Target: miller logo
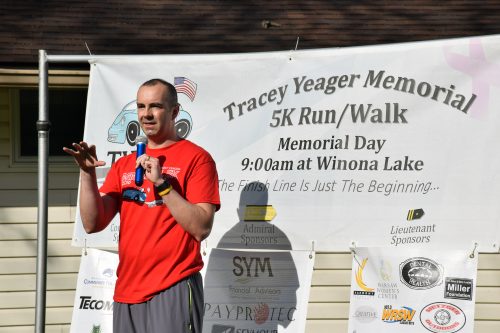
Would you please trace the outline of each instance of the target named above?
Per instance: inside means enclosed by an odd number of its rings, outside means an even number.
[[[419,290],[430,289],[442,283],[443,270],[442,266],[430,259],[421,257],[411,258],[400,264],[400,279],[408,288]]]
[[[357,285],[362,289],[361,291],[357,290],[356,290],[352,293],[355,295],[375,296],[374,288],[369,288],[363,280],[363,271],[367,263],[368,259],[369,258],[365,258],[359,266],[357,270],[356,271],[356,275],[355,277]]]
[[[472,301],[473,285],[473,280],[471,279],[457,278],[447,277],[445,280],[444,298],[456,299]]]

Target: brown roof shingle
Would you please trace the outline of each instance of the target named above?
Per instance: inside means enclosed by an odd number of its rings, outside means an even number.
[[[93,54],[166,54],[252,52],[286,50],[293,49],[299,36],[299,49],[377,44],[482,35],[500,33],[500,1],[444,1],[440,2],[428,0],[414,1],[352,1],[346,0],[272,1],[142,0],[89,0],[85,1],[57,0],[37,0],[15,1],[3,0],[0,6],[0,66],[32,65],[37,63],[38,49],[45,49],[50,54],[87,54],[86,42]]]

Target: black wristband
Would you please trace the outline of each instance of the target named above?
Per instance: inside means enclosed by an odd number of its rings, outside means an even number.
[[[157,192],[162,192],[167,189],[171,187],[171,185],[168,180],[164,179],[163,183],[159,185],[155,185],[155,188]]]

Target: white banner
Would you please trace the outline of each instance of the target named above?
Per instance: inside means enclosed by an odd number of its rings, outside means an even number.
[[[305,251],[276,251],[272,252],[258,251],[243,251],[219,249],[212,249],[207,252],[208,264],[202,272],[204,276],[204,284],[205,306],[203,331],[209,333],[237,333],[264,332],[268,333],[287,332],[305,332],[307,310],[314,260],[314,253]]]
[[[438,41],[351,48],[245,54],[120,57],[92,62],[85,133],[85,140],[96,145],[99,158],[107,161],[107,168],[118,158],[135,150],[131,143],[139,132],[135,105],[136,91],[142,82],[159,76],[177,86],[182,111],[177,120],[178,133],[207,149],[214,157],[219,171],[222,208],[217,214],[210,241],[215,244],[250,210],[261,210],[269,224],[281,228],[294,249],[309,249],[313,240],[320,251],[346,251],[352,240],[361,246],[386,246],[399,247],[439,244],[468,245],[478,241],[483,251],[498,252],[500,179],[500,151],[497,147],[500,135],[500,36],[490,36]],[[77,219],[73,244],[82,247],[86,238],[89,246],[115,246],[117,241],[119,226],[117,219],[101,234],[86,236]],[[249,242],[263,242],[263,248],[275,241],[272,235],[266,239],[248,229],[237,241],[240,247]],[[102,178],[107,172],[104,168],[97,177]]]
[[[82,249],[82,254],[77,284],[70,332],[74,333],[89,332],[109,333],[113,332],[112,326],[113,300],[113,296],[116,278],[116,270],[118,263],[118,255],[114,253],[93,249],[87,249],[87,255]]]
[[[352,268],[350,309],[348,333],[397,332],[414,332],[473,333],[475,292],[477,281],[477,252],[471,258],[471,251],[421,248],[407,248],[396,251],[392,248],[356,248]]]

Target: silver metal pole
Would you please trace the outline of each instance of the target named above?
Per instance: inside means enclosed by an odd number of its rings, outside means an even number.
[[[48,119],[48,72],[46,54],[45,50],[39,50],[39,120],[37,121],[38,141],[38,223],[37,238],[38,242],[37,251],[36,301],[35,326],[35,333],[45,333],[46,287],[47,257],[48,213],[48,150],[50,123]]]

